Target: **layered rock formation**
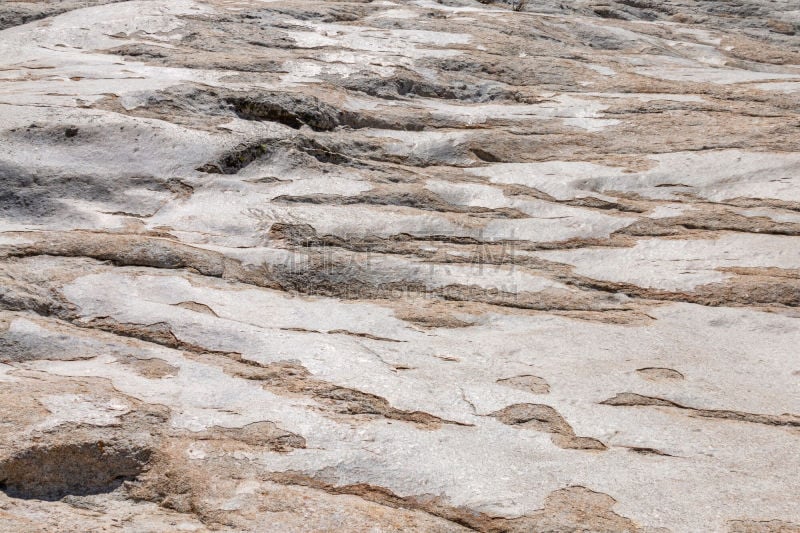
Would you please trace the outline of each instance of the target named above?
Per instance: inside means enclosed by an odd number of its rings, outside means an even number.
[[[357,2],[282,0],[5,1],[0,7],[0,529],[4,531],[170,531],[795,532],[800,530],[800,313],[800,10],[792,0],[630,0],[479,3],[468,0]]]

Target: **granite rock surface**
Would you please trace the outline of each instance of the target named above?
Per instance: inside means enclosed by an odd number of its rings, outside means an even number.
[[[324,1],[288,0],[3,1],[0,13],[0,531],[128,531],[718,532],[800,532],[800,8],[794,0]]]

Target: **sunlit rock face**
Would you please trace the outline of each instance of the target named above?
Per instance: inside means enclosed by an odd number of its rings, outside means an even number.
[[[54,0],[1,2],[0,15],[0,531],[501,532],[798,532],[800,521],[800,7],[791,0],[576,0],[480,3],[471,1]]]

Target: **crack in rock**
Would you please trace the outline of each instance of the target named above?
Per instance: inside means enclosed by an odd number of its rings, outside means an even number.
[[[788,413],[780,415],[756,414],[738,411],[695,408],[682,405],[667,399],[625,392],[599,403],[603,405],[630,407],[643,406],[668,407],[686,411],[691,415],[707,418],[712,418],[745,422],[771,426],[800,427],[800,416]]]

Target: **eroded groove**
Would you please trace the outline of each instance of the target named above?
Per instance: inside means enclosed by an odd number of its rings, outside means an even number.
[[[405,341],[384,337],[374,335],[364,332],[353,332],[348,330],[340,329],[334,329],[327,332],[329,334],[340,334],[357,337],[364,338],[371,340],[386,342],[400,343]]]
[[[350,76],[339,81],[342,87],[382,99],[395,100],[412,97],[435,98],[465,102],[486,102],[504,100],[519,102],[528,100],[517,91],[509,90],[499,83],[482,83],[474,84],[462,82],[456,82],[446,85],[425,80],[411,71],[401,71],[401,73],[385,78],[354,76]]]
[[[298,94],[271,92],[254,94],[237,94],[224,97],[224,101],[233,106],[235,113],[241,118],[248,120],[257,120],[276,121],[295,129],[305,125],[316,131],[331,131],[342,123],[342,112],[312,96]]]
[[[743,519],[728,521],[728,533],[796,533],[800,532],[800,524],[790,522],[781,520],[754,520]]]
[[[673,457],[672,455],[664,452],[655,448],[634,446],[628,446],[629,451],[642,455],[648,455],[669,457]]]
[[[93,319],[76,321],[76,325],[134,338],[181,351],[204,362],[222,367],[229,374],[240,378],[257,381],[266,389],[279,394],[297,394],[311,396],[330,408],[333,413],[353,416],[360,415],[373,416],[413,423],[421,428],[435,429],[444,424],[469,426],[473,424],[448,420],[420,411],[408,411],[395,408],[383,397],[330,383],[313,377],[305,367],[296,363],[282,362],[263,364],[244,358],[240,353],[214,350],[180,340],[176,337],[167,323],[137,324],[119,322],[109,317],[101,317]]]
[[[792,414],[773,415],[763,414],[758,414],[729,410],[719,410],[688,407],[666,399],[624,392],[604,401],[600,404],[614,406],[627,406],[631,407],[640,406],[670,407],[688,412],[690,415],[702,417],[745,422],[773,426],[800,427],[800,416]]]
[[[646,367],[635,370],[638,374],[645,379],[651,381],[679,381],[685,379],[683,374],[674,369],[659,367]]]
[[[638,236],[672,236],[688,234],[694,231],[732,231],[750,233],[784,235],[795,236],[800,235],[800,223],[776,222],[766,217],[749,217],[729,212],[711,212],[707,213],[655,219],[642,219],[616,232],[620,234]]]
[[[426,295],[454,302],[475,302],[513,309],[547,311],[635,311],[634,307],[619,302],[599,292],[600,298],[590,293],[571,293],[560,290],[547,290],[536,293],[512,293],[493,288],[452,284],[441,287],[430,287],[425,283],[410,279],[376,280],[370,272],[354,271],[352,261],[337,263],[329,257],[311,256],[309,264],[303,267],[278,264],[265,264],[258,267],[245,267],[240,262],[215,251],[206,250],[159,237],[125,234],[105,234],[85,232],[42,232],[35,234],[18,234],[25,237],[35,236],[36,242],[5,248],[6,256],[25,257],[46,255],[68,257],[85,257],[110,262],[120,266],[140,266],[164,269],[186,269],[206,276],[231,280],[247,284],[299,294],[355,299],[367,298],[388,299]],[[53,303],[48,299],[40,304],[33,301],[9,302],[8,309],[26,309],[43,307],[41,314],[50,314]],[[22,297],[17,291],[10,295],[16,300]]]
[[[546,380],[540,377],[532,375],[521,375],[512,377],[499,379],[496,382],[503,385],[536,394],[546,394],[550,392],[550,387]]]
[[[296,130],[306,127],[315,132],[331,132],[344,128],[355,130],[365,128],[408,131],[420,131],[428,127],[452,125],[450,121],[444,119],[438,122],[425,121],[406,114],[397,113],[345,110],[316,96],[297,91],[253,90],[236,91],[220,88],[210,89],[204,86],[186,84],[155,92],[142,105],[129,109],[122,107],[114,96],[103,101],[102,105],[126,114],[163,119],[188,124],[214,124],[235,117],[241,120],[279,123]],[[109,51],[139,59],[156,59],[165,58],[170,49],[139,45],[126,45]],[[335,103],[335,99],[327,99]]]
[[[409,191],[373,191],[362,193],[356,196],[348,196],[320,194],[297,196],[283,195],[273,198],[273,202],[282,203],[304,203],[320,205],[366,205],[407,207],[430,211],[460,213],[510,219],[529,218],[529,216],[517,209],[511,208],[487,208],[475,206],[463,206],[449,203],[433,192],[422,189]]]
[[[617,294],[623,294],[629,297],[655,301],[670,301],[691,303],[714,307],[727,306],[774,307],[800,307],[800,280],[783,276],[752,276],[735,277],[724,282],[706,284],[695,287],[691,292],[683,291],[670,291],[661,289],[645,288],[629,283],[613,282],[594,279],[581,276],[556,276],[558,280],[568,285]]]
[[[800,279],[787,274],[773,276],[771,270],[752,271],[724,282],[698,286],[691,292],[680,292],[643,288],[632,284],[603,281],[570,274],[554,264],[546,267],[555,281],[581,289],[575,293],[549,289],[536,293],[509,293],[498,289],[453,284],[434,288],[416,280],[402,279],[376,282],[353,268],[352,261],[335,262],[329,257],[311,257],[308,266],[287,268],[280,264],[245,267],[241,263],[218,252],[199,248],[168,239],[135,234],[114,234],[76,231],[67,232],[5,233],[25,239],[34,238],[34,243],[6,246],[3,251],[6,256],[19,257],[46,255],[69,257],[87,257],[124,266],[140,266],[168,269],[188,269],[207,276],[233,280],[247,284],[301,294],[352,298],[396,298],[398,294],[432,295],[450,301],[470,301],[510,308],[545,311],[635,311],[642,301],[678,301],[711,306],[800,306]],[[272,224],[271,236],[307,246],[320,245],[332,246],[347,245],[343,239],[332,237],[319,237],[310,226]],[[10,301],[6,307],[10,309],[45,305],[44,313],[51,312],[46,302],[23,304]],[[618,293],[640,301],[620,303]],[[463,257],[460,261],[469,262],[473,258]],[[497,259],[507,263],[508,256]]]
[[[316,97],[299,93],[270,92],[240,94],[236,93],[224,97],[224,101],[233,106],[234,111],[238,117],[246,120],[269,121],[277,122],[298,130],[304,125],[318,132],[328,132],[344,127],[355,129],[370,128],[410,131],[421,131],[424,127],[420,122],[411,119],[384,117],[378,114],[342,110],[324,102]]]
[[[521,255],[517,256],[502,253],[492,254],[493,250],[500,252],[512,248],[519,251],[561,250],[591,247],[633,247],[637,239],[622,235],[613,235],[608,238],[574,238],[561,241],[533,242],[515,239],[492,240],[488,241],[468,235],[399,233],[383,237],[372,235],[345,238],[329,234],[320,234],[312,225],[281,222],[276,222],[270,225],[269,236],[277,240],[285,240],[289,245],[307,247],[316,246],[340,248],[353,251],[371,251],[390,254],[407,254],[415,252],[408,244],[432,243],[446,245],[457,245],[477,247],[489,252],[486,256],[487,264],[495,264],[493,257],[506,262],[514,261],[521,265],[532,262],[545,263],[541,260]],[[451,254],[446,257],[446,262],[467,262],[473,259],[472,255],[461,257]],[[505,212],[501,209],[494,211]]]
[[[502,518],[464,508],[451,506],[442,497],[420,496],[400,496],[383,487],[363,483],[347,485],[334,485],[317,478],[295,471],[270,473],[270,480],[281,484],[305,486],[331,493],[353,495],[388,507],[418,510],[447,520],[476,531],[490,533],[520,533],[534,531],[603,531],[619,533],[632,533],[641,531],[632,521],[617,514],[612,510],[615,500],[608,495],[590,490],[582,486],[571,486],[554,491],[546,498],[544,508],[517,518]]]
[[[643,287],[628,283],[600,280],[574,274],[571,266],[540,260],[523,255],[508,253],[504,246],[520,251],[547,249],[567,249],[589,246],[632,246],[634,242],[607,240],[585,239],[568,242],[531,245],[521,241],[485,243],[471,237],[436,235],[423,236],[397,235],[388,238],[368,237],[360,239],[345,239],[331,235],[319,235],[311,225],[275,223],[270,228],[270,238],[284,241],[292,246],[334,248],[354,251],[403,254],[416,253],[410,242],[437,242],[471,247],[471,254],[449,255],[442,261],[452,263],[471,263],[476,260],[475,247],[481,248],[480,260],[483,264],[512,265],[528,267],[551,278],[555,281],[586,291],[578,294],[564,294],[557,291],[531,294],[504,294],[501,290],[453,285],[430,291],[418,284],[386,284],[377,290],[361,279],[346,290],[329,285],[311,272],[295,271],[287,275],[277,271],[269,276],[282,280],[284,290],[303,291],[302,287],[315,287],[319,294],[345,297],[349,293],[375,296],[397,290],[431,293],[446,299],[457,301],[475,301],[520,309],[585,311],[606,309],[612,311],[628,310],[633,306],[661,301],[677,301],[709,306],[800,307],[800,278],[785,270],[777,269],[726,269],[738,275],[724,282],[701,285],[690,291],[673,291]],[[613,298],[608,301],[598,297],[599,293],[624,296],[636,300],[629,303],[621,303]],[[433,259],[429,255],[422,254],[428,261]],[[348,269],[342,264],[342,272]],[[330,272],[339,272],[335,267]]]
[[[264,388],[280,394],[300,394],[310,396],[327,405],[336,413],[348,415],[367,415],[413,423],[423,429],[437,429],[443,424],[450,424],[460,426],[471,426],[472,424],[448,420],[420,411],[404,411],[391,406],[385,398],[346,387],[341,387],[312,377],[308,370],[298,364],[285,362],[271,363],[266,365],[239,358],[234,364],[225,366],[226,371],[238,377],[259,382]]]
[[[118,266],[138,266],[162,269],[187,269],[208,277],[231,279],[256,286],[277,288],[276,284],[271,280],[264,278],[262,270],[244,268],[239,261],[229,258],[218,252],[200,248],[171,239],[138,234],[130,234],[80,231],[62,232],[48,232],[42,231],[33,233],[27,232],[16,233],[8,232],[5,236],[16,236],[33,242],[0,248],[0,255],[10,257],[54,256],[77,258],[89,258],[101,261],[108,261]]]
[[[65,232],[5,233],[11,236],[18,236],[24,239],[31,238],[33,243],[10,247],[5,250],[5,255],[15,257],[26,257],[38,255],[46,255],[68,257],[85,257],[105,261],[109,261],[121,266],[142,266],[169,269],[192,268],[204,275],[215,277],[222,277],[229,262],[223,255],[213,251],[205,250],[171,240],[140,235],[76,231]]]
[[[199,441],[218,440],[231,440],[243,443],[258,449],[267,449],[275,452],[286,453],[296,449],[306,448],[306,439],[299,435],[280,428],[274,423],[269,421],[263,421],[249,424],[240,428],[236,427],[232,428],[219,426],[213,426],[205,430],[194,432],[190,435]]]
[[[312,138],[299,136],[289,140],[282,140],[270,139],[242,144],[223,154],[215,161],[208,163],[197,168],[198,171],[215,174],[235,174],[255,161],[263,158],[268,159],[281,152],[289,151],[300,156],[308,156],[320,163],[329,163],[338,165],[347,163],[352,166],[361,166],[355,160]]]
[[[489,414],[506,425],[517,426],[553,434],[551,440],[555,445],[565,449],[598,450],[605,450],[606,446],[600,441],[594,438],[577,436],[573,429],[555,409],[548,405],[524,403],[525,404],[514,404]]]

